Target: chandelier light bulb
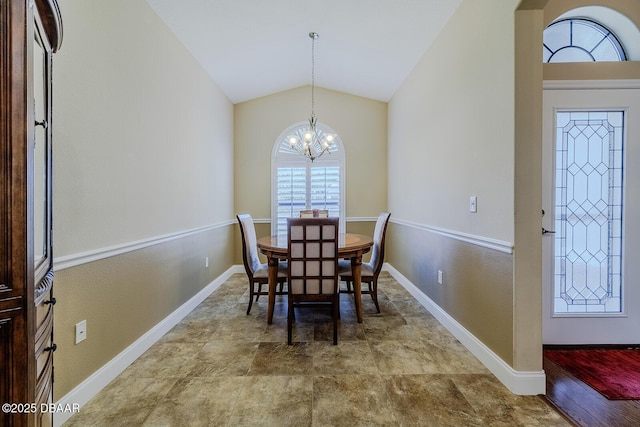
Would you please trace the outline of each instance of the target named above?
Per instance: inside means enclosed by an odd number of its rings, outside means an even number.
[[[294,147],[297,143],[298,142],[297,137],[293,136],[289,136],[288,139],[288,141],[291,147]]]
[[[307,131],[303,133],[304,137],[304,140],[308,142],[312,140],[313,134],[311,131]]]

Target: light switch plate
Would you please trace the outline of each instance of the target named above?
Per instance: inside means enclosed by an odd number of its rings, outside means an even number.
[[[475,196],[471,196],[470,199],[470,206],[469,204],[470,212],[472,213],[476,213],[477,211],[477,197]]]

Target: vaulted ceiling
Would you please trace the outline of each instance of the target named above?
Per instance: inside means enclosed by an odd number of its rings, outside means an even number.
[[[315,82],[317,86],[383,101],[389,100],[430,45],[459,5],[462,0],[316,0],[146,0],[211,76],[233,103],[237,103],[311,83],[311,40],[307,33],[316,31],[320,36],[315,45]]]

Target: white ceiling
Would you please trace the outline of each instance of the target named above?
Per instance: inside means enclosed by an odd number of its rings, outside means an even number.
[[[313,30],[320,35],[315,45],[315,82],[317,86],[383,101],[388,101],[430,45],[462,0],[304,0],[146,0],[206,70],[234,104],[311,83],[311,40],[307,34]]]

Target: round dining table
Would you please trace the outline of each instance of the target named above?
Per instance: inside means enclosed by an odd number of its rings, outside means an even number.
[[[358,322],[362,324],[361,289],[361,273],[362,255],[370,251],[373,245],[373,241],[371,236],[350,233],[341,233],[338,237],[338,254],[339,258],[350,259],[354,286],[354,297]],[[288,240],[287,235],[274,235],[260,238],[257,242],[258,249],[267,257],[268,263],[269,284],[268,301],[268,312],[267,319],[268,325],[272,323],[273,314],[275,302],[278,266],[279,260],[286,260],[288,256]]]

